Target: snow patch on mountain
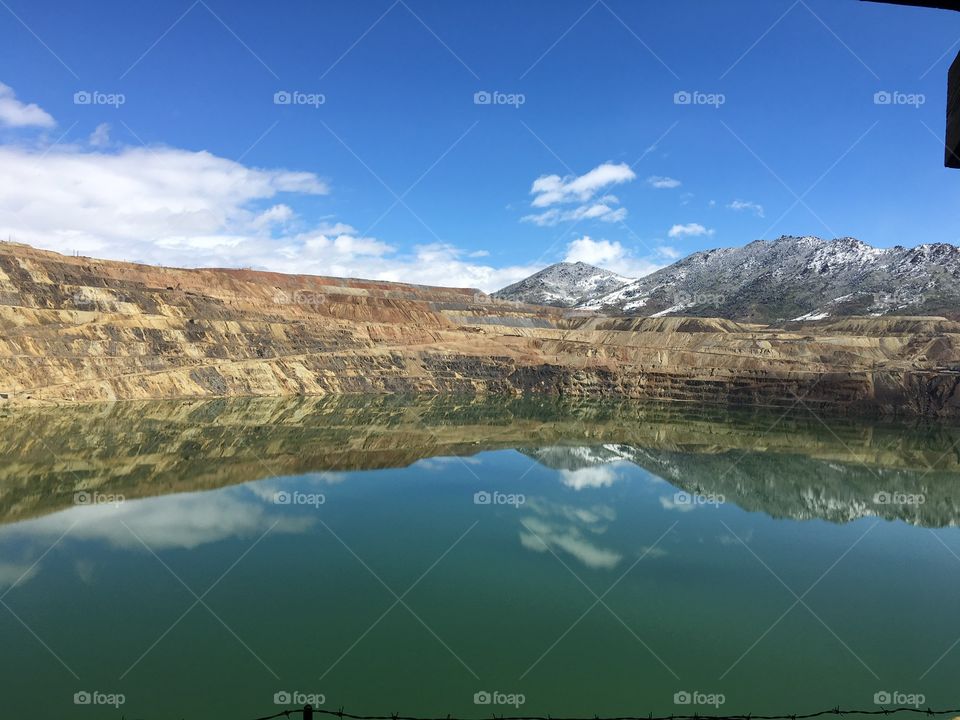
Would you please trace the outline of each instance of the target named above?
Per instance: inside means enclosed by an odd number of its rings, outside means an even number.
[[[496,298],[530,303],[563,307],[571,307],[580,306],[594,297],[603,297],[635,280],[582,262],[570,263],[563,262],[552,265],[519,282],[493,293]]]
[[[773,241],[758,240],[741,247],[700,251],[636,281],[581,263],[556,265],[495,294],[499,297],[612,313],[650,316],[683,315],[761,322],[804,321],[855,315],[941,315],[960,318],[960,248],[945,243],[878,248],[850,236],[827,241],[813,236],[785,236]]]
[[[828,312],[819,312],[815,311],[792,319],[792,321],[816,321],[825,319],[830,316]]]

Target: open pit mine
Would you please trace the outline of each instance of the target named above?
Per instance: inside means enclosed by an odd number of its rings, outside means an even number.
[[[573,397],[611,397],[731,406],[799,407],[839,414],[893,414],[941,417],[960,416],[960,323],[936,317],[858,317],[770,326],[713,318],[615,316],[497,300],[477,290],[233,269],[178,269],[63,255],[15,243],[0,243],[0,403],[59,404],[125,400],[372,393],[519,394],[536,393]]]

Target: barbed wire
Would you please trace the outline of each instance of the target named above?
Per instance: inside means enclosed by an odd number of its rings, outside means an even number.
[[[311,708],[309,713],[351,720],[807,720],[829,715],[871,716],[910,713],[931,716],[953,715],[960,716],[960,709],[933,710],[907,706],[866,710],[845,710],[838,707],[815,712],[773,715],[749,714],[719,715],[702,714],[684,715],[673,714],[669,715],[613,716],[570,717],[547,715],[510,716],[493,714],[482,718],[463,718],[451,715],[439,717],[427,717],[407,716],[396,713],[385,715],[361,715],[345,712],[342,708],[338,710]],[[274,720],[298,715],[303,716],[306,711],[302,708],[285,710],[272,715],[257,718],[254,720]]]

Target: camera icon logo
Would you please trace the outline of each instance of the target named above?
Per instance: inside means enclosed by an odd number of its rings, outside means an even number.
[[[287,91],[282,90],[276,92],[273,97],[274,104],[279,105],[290,105],[292,102],[292,94]]]
[[[692,103],[692,94],[687,91],[676,91],[673,96],[674,104],[681,105],[688,105]]]
[[[79,691],[74,694],[73,699],[74,704],[79,705],[87,705],[91,704],[92,700],[92,696],[90,692],[86,691]]]
[[[487,505],[491,504],[492,498],[491,494],[486,491],[480,491],[474,494],[474,504],[481,505]]]
[[[891,703],[892,699],[890,692],[886,691],[880,691],[874,694],[874,703],[880,705],[887,705]]]
[[[290,493],[285,491],[279,491],[274,494],[274,504],[287,505],[291,504],[292,497]]]
[[[679,705],[687,705],[691,704],[692,700],[692,696],[690,692],[686,691],[678,691],[673,697],[674,704]]]
[[[93,98],[92,94],[88,91],[78,91],[74,93],[73,100],[74,104],[81,105],[88,105],[92,103]]]
[[[279,691],[274,694],[273,699],[274,704],[281,705],[287,705],[291,704],[292,700],[291,692],[285,691]]]
[[[879,91],[874,94],[874,103],[877,105],[890,105],[893,100],[893,95],[888,91]]]
[[[89,492],[85,491],[81,491],[74,493],[74,505],[85,505],[90,504],[91,496]]]
[[[480,691],[475,693],[473,697],[474,704],[479,705],[487,705],[491,704],[492,700],[492,695],[487,691]]]
[[[474,104],[479,105],[488,105],[492,103],[492,94],[487,91],[479,91],[474,94]]]

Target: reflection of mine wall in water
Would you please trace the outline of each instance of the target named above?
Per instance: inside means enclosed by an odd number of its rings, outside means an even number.
[[[128,498],[211,489],[276,475],[400,467],[437,455],[468,455],[485,450],[524,447],[622,445],[636,450],[634,461],[682,488],[718,491],[747,509],[764,510],[775,516],[850,519],[880,490],[921,488],[929,500],[913,517],[910,508],[880,508],[876,514],[932,525],[948,524],[960,516],[950,500],[960,474],[960,454],[951,448],[960,437],[960,427],[941,424],[862,423],[845,420],[832,421],[829,430],[809,414],[772,415],[752,412],[735,413],[685,406],[614,402],[562,401],[545,397],[484,399],[452,397],[344,396],[334,398],[258,399],[103,404],[94,406],[6,411],[0,418],[0,520],[13,521],[69,507],[75,491],[88,490],[122,494]],[[758,448],[767,452],[750,452],[731,472],[726,470],[742,453]],[[934,466],[937,471],[924,475],[926,466]]]

